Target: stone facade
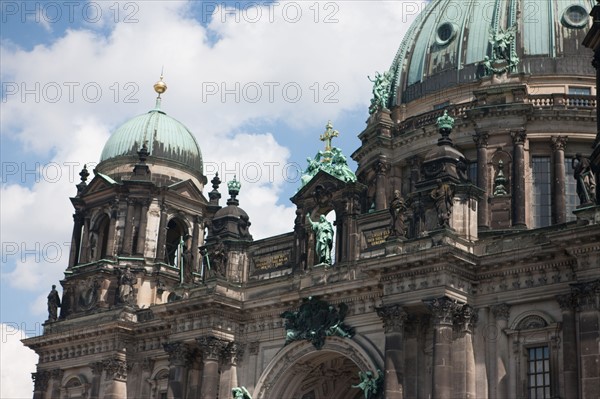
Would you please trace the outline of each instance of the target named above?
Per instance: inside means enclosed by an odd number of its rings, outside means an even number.
[[[569,165],[577,153],[590,154],[590,144],[598,145],[594,95],[568,94],[572,84],[595,92],[595,77],[578,67],[573,74],[542,76],[521,72],[487,76],[444,88],[445,107],[432,107],[441,94],[413,94],[423,86],[398,88],[403,95],[388,109],[375,107],[360,137],[362,144],[352,157],[358,162],[357,181],[344,181],[322,170],[311,176],[291,200],[297,208],[292,232],[255,241],[250,233],[250,218],[236,198],[241,187],[230,181],[227,205],[221,206],[220,178],[214,177],[207,201],[203,191],[206,180],[201,170],[190,171],[164,160],[155,171],[151,155],[138,150],[138,160],[103,160],[90,183],[85,169],[73,204],[75,208],[72,253],[65,272],[60,318],[44,323],[44,334],[23,341],[41,357],[33,377],[35,399],[66,398],[228,398],[235,387],[246,387],[254,399],[363,399],[359,373],[383,374],[382,387],[368,398],[597,398],[600,394],[600,205],[600,201],[568,207],[575,194]],[[319,264],[315,235],[305,215],[317,216],[335,212],[335,258],[332,265]],[[322,334],[318,346],[305,334]]]

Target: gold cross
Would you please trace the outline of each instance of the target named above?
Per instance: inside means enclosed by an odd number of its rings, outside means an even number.
[[[333,129],[332,121],[328,121],[324,134],[320,135],[320,140],[324,142],[325,142],[325,151],[331,151],[332,147],[331,144],[333,138],[339,136],[339,132],[338,131]]]

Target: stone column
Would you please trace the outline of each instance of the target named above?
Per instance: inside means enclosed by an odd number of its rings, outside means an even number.
[[[572,294],[556,295],[556,299],[560,306],[562,313],[562,345],[564,384],[564,399],[575,399],[579,397],[578,388],[578,357],[576,323],[575,317],[576,299]]]
[[[48,384],[50,377],[50,372],[46,370],[42,370],[38,369],[38,371],[31,374],[32,375],[32,379],[34,383],[34,388],[33,399],[46,399],[47,397],[46,393],[47,393]]]
[[[572,284],[572,291],[577,301],[579,334],[580,356],[580,398],[585,399],[600,398],[600,349],[598,344],[600,341],[600,280],[596,280],[591,282]]]
[[[83,235],[79,252],[79,263],[87,263],[89,260],[89,238],[90,222],[90,218],[89,213],[83,216],[84,221],[83,222]]]
[[[169,373],[167,397],[170,399],[184,399],[187,387],[188,369],[195,356],[195,351],[189,344],[181,342],[170,343],[164,344],[164,349],[169,355]]]
[[[390,165],[383,159],[381,159],[376,162],[375,166],[376,174],[376,199],[375,204],[376,210],[382,210],[387,208],[387,199],[386,192],[387,184],[388,180],[387,175],[390,169]]]
[[[167,220],[168,214],[166,205],[161,204],[160,210],[161,209],[159,225],[157,241],[157,250],[155,262],[161,262],[166,263],[165,258],[166,237],[167,233]]]
[[[479,132],[472,137],[476,144],[477,150],[477,186],[485,191],[482,198],[478,204],[478,229],[489,229],[490,225],[489,206],[488,200],[489,196],[489,188],[488,159],[488,155],[487,151],[489,135],[487,132]]]
[[[118,217],[118,213],[119,203],[117,199],[111,204],[110,215],[109,228],[107,237],[106,258],[114,258],[115,254],[115,242],[116,226]]]
[[[127,366],[125,360],[114,358],[103,361],[103,364],[105,372],[105,379],[106,383],[104,392],[103,399],[127,399],[127,387],[126,383],[127,379]]]
[[[193,263],[192,272],[197,273],[200,269],[200,260],[201,262],[200,255],[198,249],[200,245],[201,239],[200,234],[201,232],[200,225],[202,221],[201,217],[196,215],[194,218],[194,222],[193,226],[192,237],[191,249],[193,254]]]
[[[217,397],[220,383],[219,378],[219,361],[222,355],[223,350],[227,347],[228,342],[211,336],[196,338],[202,354],[203,366],[201,392],[201,399],[216,399]]]
[[[404,346],[403,327],[407,318],[407,314],[401,305],[396,304],[381,307],[376,309],[379,316],[383,321],[385,332],[385,375],[384,379],[385,387],[385,399],[404,399],[404,373],[405,367],[403,350]]]
[[[145,257],[145,246],[147,225],[148,209],[150,204],[150,200],[144,200],[142,203],[138,234],[136,245],[136,254],[140,255]]]
[[[59,398],[60,396],[61,387],[62,383],[62,379],[64,375],[64,370],[60,369],[57,368],[50,371],[50,376],[52,383],[50,398]]]
[[[219,393],[219,398],[227,398],[231,396],[232,389],[238,386],[237,375],[237,363],[243,358],[244,350],[244,346],[235,342],[230,342],[223,352],[222,370],[220,374]]]
[[[83,219],[82,215],[80,211],[76,211],[73,215],[74,225],[73,229],[71,245],[70,249],[69,268],[75,266],[79,261],[79,256],[81,241],[81,236],[83,223]]]
[[[154,360],[150,358],[144,358],[141,363],[141,376],[140,381],[141,387],[136,391],[140,393],[139,398],[151,398],[151,385],[146,382],[151,378],[154,367]]]
[[[102,375],[104,368],[104,364],[101,360],[97,362],[94,362],[89,364],[92,373],[92,377],[90,391],[89,399],[99,399],[101,380]]]
[[[526,208],[525,177],[525,156],[524,145],[527,137],[525,129],[511,132],[513,140],[513,170],[512,197],[513,227],[526,228]]]
[[[492,386],[495,387],[495,394],[494,398],[502,398],[509,397],[508,374],[511,370],[508,364],[508,360],[507,355],[509,350],[507,339],[504,332],[507,328],[510,311],[510,305],[503,303],[490,307],[496,321],[496,335],[495,350],[496,356],[492,359],[495,363],[493,368],[494,372]]]
[[[466,304],[455,314],[454,318],[457,323],[455,326],[456,332],[456,339],[453,345],[452,364],[454,371],[455,378],[454,391],[454,397],[474,399],[476,396],[476,379],[475,360],[473,344],[473,325],[477,318],[475,311],[470,305]]]
[[[132,249],[132,239],[134,223],[133,217],[134,213],[135,205],[134,200],[131,199],[127,199],[127,209],[125,217],[125,221],[123,241],[122,248],[122,253],[126,255],[131,255]]]
[[[433,376],[432,397],[438,399],[451,399],[453,383],[452,378],[453,371],[452,364],[452,352],[453,322],[454,314],[460,307],[456,301],[444,296],[436,299],[424,301],[425,305],[429,308],[433,316],[434,337],[433,354]]]
[[[565,170],[565,156],[564,152],[567,139],[568,138],[559,136],[557,137],[552,137],[553,162],[554,176],[552,190],[553,195],[552,220],[554,224],[566,223],[566,193]]]

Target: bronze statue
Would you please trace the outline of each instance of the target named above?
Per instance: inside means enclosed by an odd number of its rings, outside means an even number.
[[[191,236],[186,235],[183,247],[182,262],[182,268],[183,282],[187,284],[193,283],[193,258],[194,260],[193,252],[191,249]]]
[[[365,399],[374,399],[380,397],[382,392],[383,380],[383,375],[381,371],[377,369],[377,377],[375,377],[373,372],[369,371],[364,372],[359,370],[360,383],[356,385],[352,385],[352,388],[359,388],[363,391]]]
[[[56,289],[56,285],[52,285],[52,289],[47,297],[48,301],[47,300],[48,312],[48,321],[52,322],[57,320],[58,314],[58,309],[61,305],[60,297]]]
[[[252,398],[248,390],[243,386],[239,387],[235,387],[232,389],[233,399],[252,399]]]
[[[316,251],[319,257],[319,263],[332,265],[331,251],[333,244],[333,225],[326,219],[324,215],[321,215],[318,222],[313,222],[308,212],[306,216],[316,236]]]
[[[576,189],[580,200],[581,205],[595,202],[595,194],[596,190],[595,181],[595,177],[592,171],[590,162],[588,158],[583,157],[581,153],[577,153],[575,157],[572,160],[572,165],[574,172],[574,177],[577,183]]]

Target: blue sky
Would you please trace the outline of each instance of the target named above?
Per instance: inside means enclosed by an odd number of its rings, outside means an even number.
[[[298,187],[298,167],[305,168],[307,155],[312,157],[324,145],[318,139],[330,119],[341,136],[333,142],[348,156],[361,144],[356,137],[365,126],[372,89],[367,76],[388,69],[408,27],[424,4],[419,1],[224,2],[148,1],[75,1],[71,2],[3,1],[1,5],[0,79],[1,113],[0,126],[2,178],[0,189],[2,258],[0,304],[2,328],[1,397],[31,397],[32,384],[28,372],[33,371],[36,357],[15,339],[41,333],[41,324],[46,318],[46,297],[53,283],[58,285],[67,264],[73,212],[69,197],[74,195],[81,166],[97,162],[106,139],[121,123],[154,107],[155,95],[152,88],[164,67],[164,79],[168,86],[161,108],[186,125],[195,135],[203,152],[208,180],[216,170],[229,181],[236,173],[243,183],[239,199],[252,220],[252,233],[256,239],[292,230],[295,210],[289,200]]]

